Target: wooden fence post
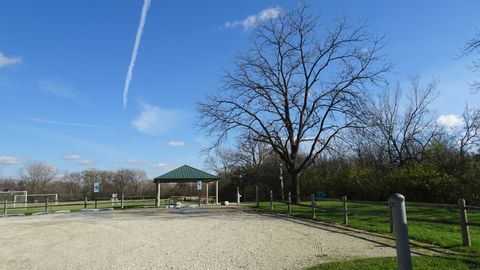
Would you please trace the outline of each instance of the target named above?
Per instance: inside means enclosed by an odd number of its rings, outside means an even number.
[[[315,196],[313,193],[311,196],[311,203],[312,215],[312,219],[315,219],[316,217],[315,201]]]
[[[460,214],[460,221],[462,237],[462,245],[465,246],[470,246],[471,244],[469,230],[468,224],[468,220],[466,208],[466,204],[464,199],[460,199],[459,198],[458,203]]]
[[[4,200],[4,214],[7,214],[7,206],[8,200]]]
[[[121,194],[121,209],[124,209],[124,194]]]
[[[84,198],[84,209],[87,209],[87,200],[88,200],[86,195]]]
[[[273,210],[273,192],[274,191],[270,190],[270,210]]]
[[[291,215],[292,205],[291,207],[292,202],[291,197],[291,192],[289,192],[288,195],[288,215]]]
[[[259,189],[257,184],[256,187],[256,207],[259,208]]]
[[[344,225],[348,225],[348,209],[347,200],[347,196],[342,196],[343,208],[343,223]]]
[[[43,211],[47,213],[48,211],[48,205],[49,199],[47,198],[45,198],[45,211]]]

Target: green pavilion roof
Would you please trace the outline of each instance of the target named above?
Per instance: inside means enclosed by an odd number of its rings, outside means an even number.
[[[211,181],[218,180],[219,177],[211,174],[192,167],[187,165],[182,166],[164,174],[155,178],[154,177],[154,182],[162,182],[166,183],[171,182],[182,182],[203,181],[201,180],[207,181]]]

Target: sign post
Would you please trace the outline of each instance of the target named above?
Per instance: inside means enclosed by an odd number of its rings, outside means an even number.
[[[96,182],[95,181],[93,188],[94,196],[95,208],[97,208],[97,204],[96,193],[98,193],[100,190],[100,183]]]
[[[94,193],[98,193],[100,189],[100,183],[94,183]]]
[[[201,197],[202,183],[203,185],[202,181],[197,181],[197,191],[199,199],[199,206],[201,206]]]

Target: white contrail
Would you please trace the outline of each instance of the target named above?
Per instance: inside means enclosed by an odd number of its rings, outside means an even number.
[[[149,9],[151,2],[151,0],[144,0],[144,2],[141,15],[140,23],[137,30],[135,42],[131,58],[126,77],[123,96],[123,105],[125,110],[128,100],[128,95],[130,83],[132,79],[133,73],[133,69],[136,61],[138,49],[140,45],[141,39],[143,33],[143,29],[146,21],[148,9]]]

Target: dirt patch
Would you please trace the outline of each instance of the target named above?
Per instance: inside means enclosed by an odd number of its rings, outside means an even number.
[[[2,248],[0,253],[1,269],[299,269],[324,262],[365,257],[394,256],[396,251],[380,239],[368,238],[333,231],[329,228],[320,226],[310,226],[271,216],[245,212],[240,208],[213,208],[201,209],[190,208],[186,209],[154,209],[82,213],[66,213],[36,216],[0,218],[0,244]]]

